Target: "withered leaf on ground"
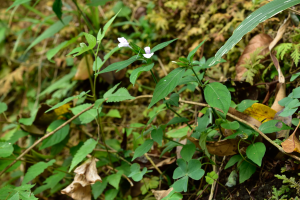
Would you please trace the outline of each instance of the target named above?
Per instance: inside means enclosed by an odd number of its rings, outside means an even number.
[[[281,143],[281,147],[282,146],[284,151],[287,153],[297,152],[300,153],[300,142],[296,135],[295,136],[295,131],[293,134],[289,136],[289,138],[285,140],[285,141]]]
[[[86,54],[88,55],[83,56],[79,63],[77,67],[77,71],[74,77],[74,80],[85,80],[89,78],[89,74],[93,75],[93,59],[91,55],[90,54]],[[89,72],[88,70],[89,68]]]

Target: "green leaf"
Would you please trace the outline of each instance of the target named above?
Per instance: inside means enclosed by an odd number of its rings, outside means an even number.
[[[133,180],[137,182],[141,181],[144,175],[147,171],[147,169],[145,166],[141,172],[140,169],[140,165],[137,163],[133,163],[135,164],[132,164],[130,168],[131,172],[128,176],[128,177],[132,177]]]
[[[186,127],[181,128],[177,129],[174,129],[166,133],[167,136],[169,137],[176,138],[180,138],[186,136],[189,129],[190,128],[186,126]]]
[[[227,41],[224,46],[219,49],[215,56],[215,59],[209,64],[212,65],[231,49],[240,41],[245,34],[249,32],[253,29],[260,23],[264,21],[278,13],[284,10],[297,4],[299,4],[299,0],[292,0],[286,1],[278,0],[274,0],[256,10],[250,15],[234,30],[233,34]]]
[[[248,158],[258,165],[261,166],[262,159],[264,156],[266,149],[266,148],[264,144],[260,142],[258,142],[253,144],[252,144],[247,147],[246,154]]]
[[[151,148],[154,142],[152,139],[147,139],[149,140],[146,140],[143,144],[136,148],[134,155],[132,159],[132,161],[136,159],[135,158],[139,157],[143,155],[148,152]]]
[[[165,77],[158,82],[155,88],[153,95],[153,97],[149,106],[147,107],[150,108],[156,103],[160,100],[164,98],[170,93],[171,93],[178,84],[180,81],[185,71],[185,68],[177,68],[174,70]]]
[[[96,46],[97,42],[96,38],[93,35],[83,32],[83,34],[85,37],[89,45],[88,46],[84,43],[82,43],[80,44],[81,48],[78,53],[74,54],[73,57],[75,57],[84,53],[92,49]]]
[[[215,107],[221,109],[224,113],[226,115],[229,109],[231,102],[231,95],[226,86],[218,82],[214,82],[207,85],[204,90],[204,96],[206,100],[206,101],[210,106]]]
[[[163,131],[162,127],[158,127],[160,128],[154,129],[151,131],[151,138],[160,145],[162,145],[163,135]]]
[[[82,124],[86,124],[91,122],[92,121],[97,117],[98,113],[96,108],[93,108],[83,113],[78,117],[80,120]],[[72,112],[75,115],[79,114],[81,112],[91,106],[93,104],[88,103],[87,104],[83,104],[75,107],[73,108],[69,108]]]
[[[105,34],[107,31],[109,27],[117,16],[119,14],[120,10],[119,10],[114,17],[111,18],[105,25],[102,32],[101,31],[101,27],[100,30],[98,32],[97,36],[97,40],[100,44],[100,41],[104,38]],[[107,3],[107,0],[103,0],[101,1],[106,1]],[[99,3],[99,0],[98,1]],[[92,2],[93,4],[93,1]]]
[[[180,152],[180,154],[184,160],[188,162],[190,160],[191,160],[196,150],[196,146],[192,143],[190,144],[188,144],[184,145]]]
[[[0,102],[0,114],[1,114],[6,111],[8,107],[7,107],[6,103],[2,102]]]
[[[238,175],[236,171],[237,170],[233,170],[230,174],[228,178],[228,180],[225,186],[231,187],[236,186],[236,182]]]
[[[55,34],[57,33],[67,25],[68,25],[72,18],[72,16],[68,16],[64,18],[63,17],[62,21],[58,21],[54,24],[52,25],[40,35],[34,40],[26,50],[25,52],[26,52],[32,48],[34,46],[43,40],[51,37]]]
[[[292,101],[293,101],[293,98],[289,97],[286,97],[284,98],[278,102],[279,104],[280,105],[285,107],[286,106]]]
[[[271,120],[269,121],[268,121],[262,124],[259,128],[259,130],[263,132],[264,133],[270,133],[277,132],[283,130],[291,130],[292,128],[288,126],[284,123],[279,120]],[[282,127],[280,128],[278,127],[280,123],[281,125],[282,123]]]
[[[237,136],[241,136],[239,137],[243,138],[243,136],[247,136],[245,135],[250,136],[253,132],[253,131],[249,129],[241,129],[239,128],[235,133],[226,137],[225,139],[233,139],[237,137]]]
[[[52,146],[64,140],[64,138],[68,135],[69,131],[69,124],[68,124],[62,128],[52,135],[44,140],[43,140],[42,144],[39,149],[40,150],[41,150],[48,147]],[[61,120],[57,120],[55,121],[54,121],[48,126],[47,131],[48,133],[53,131],[67,121]]]
[[[122,1],[118,1],[114,6],[112,10],[116,13],[119,12],[119,17],[129,17],[129,16],[131,13],[131,9],[125,5],[124,4]]]
[[[194,56],[198,49],[203,45],[206,40],[203,41],[195,48],[189,53],[187,58],[191,63],[192,61]]]
[[[147,65],[137,68],[134,70],[132,72],[130,76],[130,82],[134,85],[136,81],[136,80],[140,74],[144,71],[149,71],[153,68],[154,64],[155,63],[150,63],[152,64]]]
[[[201,118],[197,118],[197,120],[198,126],[194,129],[198,132],[201,133],[206,130],[207,126],[211,123],[212,123],[212,112],[211,108],[209,108],[206,111],[206,113]]]
[[[86,4],[89,6],[95,6],[95,7],[99,6],[103,6],[108,2],[113,0],[91,0],[91,3]]]
[[[292,75],[290,81],[294,81],[296,79],[300,76],[300,72],[297,73],[293,74]]]
[[[61,17],[62,15],[62,0],[55,0],[52,6],[52,8],[54,12],[59,19],[60,20],[62,21]]]
[[[158,187],[160,182],[158,181],[160,180],[159,177],[157,177],[153,176],[153,177],[150,178],[152,179],[148,178],[144,178],[143,181],[144,183],[140,189],[142,191],[142,195],[146,194],[150,189],[153,189]]]
[[[174,117],[174,118],[170,120],[167,124],[168,125],[170,125],[184,122],[188,122],[189,120],[187,118],[181,117]]]
[[[225,128],[223,129],[237,130],[239,127],[240,126],[238,122],[236,121],[231,122],[227,121],[226,122],[221,124],[221,127]]]
[[[253,174],[254,174],[256,170],[256,166],[253,165],[245,161],[244,160],[239,168],[239,182],[240,184],[249,179],[252,175]]]
[[[102,182],[97,181],[96,183],[91,185],[92,188],[92,192],[94,199],[97,199],[103,192],[107,186],[108,182],[107,178],[109,177],[105,177],[106,178],[102,179]]]
[[[71,101],[76,98],[80,99],[80,98],[84,97],[87,93],[88,92],[81,92],[79,95],[71,97],[66,98],[65,100],[57,104],[49,109],[44,113],[46,113],[59,107]]]
[[[12,8],[20,5],[31,1],[32,0],[15,0],[13,4],[8,8],[7,8],[6,12]]]
[[[73,159],[70,167],[69,172],[76,166],[90,153],[91,153],[96,146],[98,142],[91,138],[84,142],[84,143],[76,153]]]
[[[110,189],[106,191],[104,196],[105,198],[105,200],[111,200],[115,199],[115,198],[117,195],[119,190],[115,189]]]
[[[113,94],[113,93],[117,87],[120,83],[119,83],[116,85],[104,94],[103,98],[105,99],[109,99],[105,102],[118,102],[120,101],[133,99],[135,98],[131,96],[127,90],[128,89],[122,88],[121,88],[116,92]]]
[[[166,152],[170,152],[171,150],[177,146],[178,146],[178,143],[171,141],[170,141],[164,145],[165,148],[163,150],[160,156],[160,157],[164,155]]]
[[[116,109],[110,109],[109,112],[104,116],[108,117],[121,118],[120,112]]]
[[[9,142],[13,144],[19,140],[19,139],[28,135],[29,135],[29,133],[24,131],[20,129],[13,133],[13,136],[10,137],[9,140],[6,141]]]
[[[175,39],[165,42],[162,43],[157,45],[151,49],[151,53],[153,53],[167,46],[176,40],[178,39]]]
[[[178,101],[179,103],[179,94],[177,93],[173,93],[172,95],[171,93],[170,99],[167,100],[163,103],[167,103],[171,105],[179,107],[177,106],[179,106]]]
[[[198,83],[198,81],[196,77],[191,75],[189,75],[181,79],[181,81],[177,84],[179,85],[188,84],[186,83],[194,82]]]
[[[196,180],[200,180],[203,176],[205,172],[202,168],[201,170],[201,164],[199,160],[193,159],[191,160],[189,160],[188,165],[188,176],[193,179]]]
[[[35,164],[30,167],[29,168],[23,179],[22,184],[23,185],[27,183],[35,178],[42,173],[43,173],[44,170],[50,166],[52,166],[55,162],[54,158],[53,160],[51,160],[47,163],[43,162],[39,162]]]
[[[206,144],[206,140],[207,136],[209,133],[209,131],[205,131],[207,132],[202,132],[201,136],[200,134],[199,144],[202,150],[204,150],[205,154],[209,159],[210,157],[210,155],[207,148]]]
[[[133,56],[127,60],[114,63],[110,65],[101,71],[95,74],[96,75],[108,72],[118,70],[115,72],[117,72],[127,67],[131,64],[138,59],[138,56],[134,55],[136,56]]]
[[[12,144],[8,142],[0,142],[0,157],[7,157],[9,156],[13,153],[14,149]]]
[[[226,165],[224,169],[226,169],[232,166],[236,163],[240,161],[241,159],[242,161],[242,156],[238,154],[239,155],[236,155],[232,156]]]
[[[247,108],[251,107],[253,104],[259,102],[256,100],[243,100],[239,105],[238,103],[236,110],[240,112],[244,112]]]
[[[119,189],[119,185],[121,178],[121,177],[123,173],[123,171],[121,170],[119,171],[115,174],[113,174],[107,177],[108,183],[114,187],[118,190]]]
[[[211,185],[211,183],[212,185],[214,181],[218,179],[218,173],[217,175],[215,171],[214,171],[207,173],[207,175],[205,177],[207,183]]]
[[[15,157],[12,155],[6,158],[11,160],[1,160],[0,165],[0,171],[1,171],[7,167],[9,165],[15,160]],[[20,161],[18,161],[6,171],[6,173],[14,170],[20,166],[22,162]]]
[[[227,62],[227,61],[221,58],[219,61],[217,61],[211,65],[210,64],[215,58],[216,57],[212,57],[208,59],[205,64],[200,67],[200,69],[206,69],[218,64],[221,63]]]
[[[184,177],[180,179],[173,184],[173,188],[176,192],[180,192],[184,191],[185,192],[187,191],[188,181],[188,176],[184,176]]]

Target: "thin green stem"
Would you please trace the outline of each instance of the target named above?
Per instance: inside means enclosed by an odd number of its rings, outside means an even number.
[[[93,91],[93,97],[96,102],[96,93],[93,83],[91,76],[90,68],[89,63],[87,59],[86,53],[85,56],[84,54],[87,70],[89,75],[89,79],[92,91]]]
[[[238,143],[238,149],[239,153],[243,159],[243,160],[256,167],[257,167],[257,166],[248,161],[242,154],[240,151],[240,150],[239,146],[241,141],[243,140],[241,138]]]

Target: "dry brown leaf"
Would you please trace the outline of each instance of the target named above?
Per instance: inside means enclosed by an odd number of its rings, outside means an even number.
[[[284,151],[287,153],[297,152],[300,153],[300,142],[298,138],[297,138],[295,134],[296,130],[292,135],[290,135],[288,139],[287,139],[283,142],[281,143],[281,147],[282,146]]]
[[[238,144],[239,140],[237,139],[226,139],[228,140],[223,140],[215,142],[207,142],[207,144],[206,145],[209,152],[211,154],[219,156],[225,156],[234,155],[239,153],[238,150]]]
[[[24,70],[25,72],[25,67],[21,65],[21,66],[6,76],[2,79],[0,81],[0,86],[1,84],[0,91],[0,95],[1,95],[5,94],[9,92],[11,88],[11,84],[15,81],[18,83],[22,83],[23,81],[23,77],[22,77]]]
[[[83,57],[82,58],[79,63],[77,67],[77,71],[74,77],[74,80],[85,80],[89,78],[89,74],[94,74],[93,73],[93,59],[91,55],[89,54],[88,54]],[[88,72],[90,71],[90,73]],[[89,71],[88,70],[89,68]]]
[[[171,157],[169,158],[168,158],[156,164],[157,167],[160,167],[166,165],[173,164],[171,163],[175,162],[176,158],[175,157]],[[150,167],[148,167],[148,169],[152,169],[155,167],[152,166]]]
[[[91,200],[91,189],[90,185],[86,180],[85,176],[83,175],[76,174],[73,182],[67,187],[60,192],[63,194],[65,194],[71,197],[76,200]]]
[[[155,200],[160,200],[167,196],[173,189],[173,187],[172,187],[167,190],[152,190],[152,194],[153,193],[155,198],[157,199]]]
[[[266,55],[269,51],[269,49],[267,48],[272,41],[273,39],[268,35],[263,33],[255,36],[250,40],[244,51],[240,57],[236,66],[236,75],[235,80],[240,81],[241,81],[244,79],[243,74],[248,70],[244,67],[241,66],[244,64],[247,59],[250,59],[250,55],[256,50],[259,48],[263,47],[264,48],[259,55]]]
[[[93,184],[97,182],[98,181],[102,182],[101,178],[98,174],[96,166],[96,162],[94,157],[92,157],[91,162],[87,168],[86,173],[85,173],[87,181],[91,184]]]

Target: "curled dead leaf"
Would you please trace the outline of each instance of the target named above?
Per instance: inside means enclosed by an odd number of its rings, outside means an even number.
[[[297,138],[295,134],[296,130],[292,135],[290,135],[288,139],[286,139],[282,144],[281,142],[281,146],[282,146],[284,151],[287,153],[297,152],[300,153],[300,142],[298,138]]]
[[[160,200],[167,196],[172,190],[173,192],[173,187],[172,187],[167,190],[152,190],[152,194],[153,193],[155,198],[157,199],[155,200]]]
[[[175,157],[172,157],[168,158],[156,164],[156,167],[161,167],[162,166],[171,164],[176,161],[176,158]],[[151,165],[151,166],[147,168],[149,169],[153,169],[155,168]]]
[[[91,188],[89,182],[88,183],[84,175],[76,174],[74,180],[71,184],[61,191],[62,194],[65,194],[76,200],[90,200],[91,198]]]

